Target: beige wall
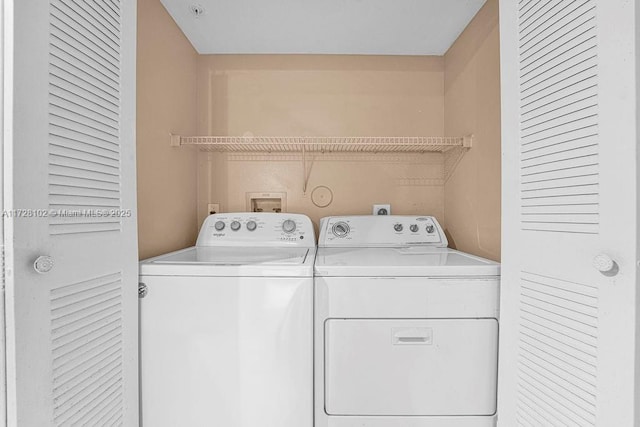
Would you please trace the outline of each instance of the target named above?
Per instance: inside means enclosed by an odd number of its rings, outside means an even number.
[[[223,211],[246,210],[246,192],[287,192],[287,211],[307,213],[316,223],[321,216],[343,214],[369,214],[373,203],[391,203],[393,214],[433,214],[444,224],[452,243],[461,250],[498,260],[500,256],[500,114],[498,12],[497,0],[489,1],[444,57],[293,55],[198,55],[157,0],[139,0],[138,81],[138,177],[140,258],[192,245],[209,203],[220,203]],[[184,148],[171,148],[168,144],[168,132],[181,134],[287,136],[374,136],[475,135],[474,147],[466,154],[447,183],[443,183],[441,154],[407,155],[319,155],[311,162],[307,189],[304,193],[301,158],[288,155],[249,155],[200,153]],[[333,190],[333,203],[323,209],[311,202],[311,191],[321,184]]]
[[[191,134],[196,133],[196,68],[198,55],[158,0],[138,0],[137,125],[137,158],[139,254],[141,259],[194,244],[198,228],[196,210],[196,173],[197,157],[195,152],[169,147],[169,132]]]
[[[474,146],[464,157],[445,187],[445,199],[446,227],[453,241],[458,249],[496,260],[500,260],[500,161],[501,157],[500,114],[500,97],[498,0],[489,0],[445,55],[445,101],[444,106],[445,134],[450,135],[474,134]]]
[[[404,57],[305,55],[207,55],[200,58],[198,72],[199,116],[198,129],[201,134],[218,135],[302,136],[405,136],[444,135],[444,65],[442,57]],[[307,213],[316,223],[321,216],[341,214],[369,214],[373,203],[391,202],[393,213],[405,214],[431,213],[444,220],[444,202],[441,155],[433,154],[402,156],[374,155],[322,155],[317,157],[311,168],[307,194],[302,191],[303,171],[299,157],[282,156],[203,155],[200,159],[200,221],[207,212],[206,202],[220,203],[223,211],[246,210],[245,193],[251,192],[287,191],[287,211]],[[317,208],[311,201],[310,192],[317,185],[328,186],[333,192],[333,203],[325,208]]]
[[[442,57],[420,57],[309,55],[203,55],[199,58],[198,81],[200,110],[198,130],[207,134],[293,136],[303,135],[318,136],[350,136],[371,135],[396,136],[432,134],[439,135],[443,132],[444,120],[443,111],[444,63]]]

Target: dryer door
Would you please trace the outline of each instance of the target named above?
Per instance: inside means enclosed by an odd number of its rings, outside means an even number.
[[[496,408],[498,322],[493,319],[330,319],[325,322],[325,386],[326,412],[330,415],[417,416],[494,415]]]

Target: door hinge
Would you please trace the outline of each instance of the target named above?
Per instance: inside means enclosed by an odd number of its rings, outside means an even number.
[[[5,286],[6,273],[5,272],[5,258],[6,256],[5,251],[5,247],[4,245],[0,245],[0,290],[4,290]]]
[[[142,283],[139,283],[138,290],[138,296],[139,298],[143,298],[147,296],[148,292],[148,288],[146,284]]]

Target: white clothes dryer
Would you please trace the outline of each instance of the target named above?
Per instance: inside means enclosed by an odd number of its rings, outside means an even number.
[[[325,218],[321,221],[319,242],[315,268],[315,427],[495,427],[498,342],[499,284],[500,267],[497,263],[448,248],[445,234],[435,218],[426,216],[347,216]]]
[[[311,221],[305,215],[265,213],[212,214],[203,223],[196,246],[147,260],[140,264],[140,281],[147,294],[140,302],[141,412],[143,426],[311,427],[313,423],[313,263],[315,255],[315,236]]]

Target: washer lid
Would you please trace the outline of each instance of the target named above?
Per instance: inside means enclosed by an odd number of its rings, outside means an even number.
[[[312,276],[312,265],[315,252],[312,248],[298,247],[222,247],[193,247],[146,260],[140,263],[140,275],[205,276]]]
[[[447,248],[439,248],[420,246],[414,247],[390,248],[319,248],[315,264],[315,275],[340,277],[345,276],[374,277],[459,276],[500,276],[500,264],[489,260]]]

